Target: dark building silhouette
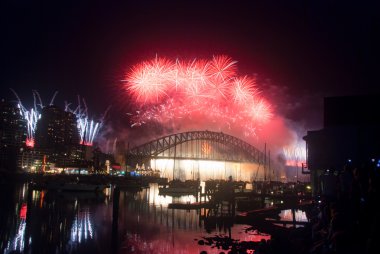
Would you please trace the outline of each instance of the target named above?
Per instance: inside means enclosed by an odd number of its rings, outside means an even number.
[[[68,166],[77,164],[77,161],[84,159],[84,148],[79,144],[80,140],[79,131],[77,127],[77,121],[76,117],[73,113],[64,111],[64,110],[56,106],[47,106],[42,109],[41,118],[37,124],[35,136],[36,143],[35,148],[38,150],[44,151],[49,157],[49,161],[57,163],[58,166]]]
[[[307,144],[307,161],[308,167],[312,175],[311,179],[316,194],[319,190],[319,177],[326,169],[335,170],[340,170],[348,163],[357,166],[368,163],[374,159],[378,160],[380,157],[380,111],[377,109],[380,102],[380,96],[369,95],[367,96],[358,96],[336,97],[325,98],[324,103],[324,125],[323,129],[315,131],[309,131],[304,138]]]
[[[125,155],[127,152],[126,147],[126,143],[123,141],[116,141],[114,144],[113,154],[116,163],[120,164],[121,168],[119,169],[125,170],[126,164],[126,160]]]
[[[17,155],[25,148],[26,134],[27,129],[26,126],[26,122],[23,118],[21,114],[20,108],[16,104],[8,102],[3,100],[0,103],[0,164],[1,168],[11,169],[15,169],[17,165]]]
[[[40,148],[51,148],[58,152],[65,152],[70,146],[78,144],[80,140],[79,133],[77,126],[76,116],[72,112],[67,112],[58,107],[54,106],[48,106],[43,108],[41,114],[41,118],[37,124],[35,136],[36,142],[36,146]]]

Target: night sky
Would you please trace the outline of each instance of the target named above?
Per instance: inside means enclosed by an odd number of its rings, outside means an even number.
[[[275,110],[287,118],[305,125],[309,129],[322,127],[322,111],[323,97],[328,96],[379,93],[380,21],[380,4],[371,3],[339,1],[294,1],[280,4],[273,1],[258,1],[254,4],[247,1],[175,1],[181,4],[162,1],[72,1],[43,1],[7,0],[0,3],[0,27],[1,31],[0,50],[0,70],[1,98],[15,99],[9,88],[15,89],[27,107],[32,103],[32,89],[39,91],[47,104],[55,91],[59,91],[56,101],[58,105],[63,105],[65,100],[75,102],[77,94],[85,97],[91,115],[101,115],[108,105],[112,105],[111,119],[123,121],[129,106],[120,81],[133,64],[157,56],[178,57],[182,59],[210,57],[216,54],[226,54],[238,61],[239,75],[256,75],[260,82],[263,93],[275,106]]]

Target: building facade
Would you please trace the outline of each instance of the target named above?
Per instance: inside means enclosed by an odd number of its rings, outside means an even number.
[[[325,98],[324,103],[324,126],[322,130],[309,131],[304,138],[307,145],[307,163],[308,167],[311,172],[311,177],[314,195],[320,193],[320,177],[326,170],[333,171],[338,171],[348,164],[357,167],[380,159],[380,111],[377,110],[378,106],[379,96],[371,95],[367,96],[358,96],[336,97]]]
[[[17,165],[17,156],[25,149],[26,135],[27,135],[26,122],[22,117],[20,109],[16,103],[7,102],[3,99],[0,103],[0,167],[4,169],[16,169]]]
[[[77,125],[77,120],[75,114],[66,111],[56,106],[47,106],[42,109],[41,118],[37,124],[35,136],[35,149],[42,152],[48,157],[48,161],[55,163],[59,167],[66,167],[83,164],[84,159],[85,149],[83,145],[80,145],[80,140],[79,131]]]

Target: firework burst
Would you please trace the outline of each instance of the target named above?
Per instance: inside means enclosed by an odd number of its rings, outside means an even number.
[[[306,150],[304,142],[298,142],[283,147],[283,154],[285,158],[287,167],[288,166],[293,166],[300,167],[303,165],[301,164],[306,164]]]
[[[179,124],[189,121],[203,120],[207,129],[208,123],[214,123],[221,129],[240,128],[245,135],[255,135],[257,128],[271,119],[272,113],[270,104],[260,96],[254,79],[248,76],[238,77],[237,72],[236,62],[226,55],[215,56],[210,60],[196,59],[189,61],[172,60],[157,57],[150,61],[145,61],[132,67],[123,81],[125,88],[137,107],[136,113],[132,115],[132,126],[138,126],[151,122],[166,124],[172,121]]]
[[[94,141],[94,140],[98,134],[103,124],[103,120],[108,110],[108,108],[101,120],[97,122],[93,120],[90,120],[88,116],[88,110],[87,105],[84,99],[81,100],[79,96],[78,97],[78,106],[73,110],[70,109],[70,103],[65,102],[65,111],[70,112],[76,115],[77,121],[77,127],[79,132],[80,140],[80,144],[88,146],[92,146]]]
[[[33,148],[35,144],[35,132],[38,120],[42,117],[40,112],[44,106],[40,95],[37,91],[33,90],[32,92],[33,96],[33,108],[27,109],[23,104],[21,100],[17,94],[13,89],[11,89],[18,101],[18,106],[20,110],[20,112],[22,116],[26,121],[27,125],[27,131],[26,146]],[[55,98],[58,92],[55,92],[49,104],[49,105],[53,105],[54,101]]]
[[[245,77],[239,78],[234,78],[233,83],[234,83],[232,87],[231,88],[231,95],[235,103],[237,103],[241,105],[248,103],[253,100],[254,96],[256,96],[256,93],[257,89],[255,89],[255,84],[254,80],[246,76]]]
[[[167,94],[166,93],[168,83],[167,81],[172,74],[171,70],[172,63],[168,60],[164,58],[159,58],[157,57],[153,60],[144,62],[138,65],[133,67],[130,74],[127,78],[126,81],[132,85],[128,88],[134,96],[136,101],[144,103],[157,101]]]

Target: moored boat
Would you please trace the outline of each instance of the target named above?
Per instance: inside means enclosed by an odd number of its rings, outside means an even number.
[[[61,183],[51,182],[46,184],[46,189],[48,190],[67,191],[76,191],[99,192],[103,191],[106,187],[106,185],[99,184],[81,183]]]
[[[103,184],[82,183],[68,182],[69,183],[61,182],[51,182],[47,183],[30,183],[30,187],[34,189],[41,190],[63,191],[84,191],[91,192],[89,191],[96,192],[100,192],[104,190],[107,186]]]
[[[199,182],[197,181],[189,181],[183,182],[176,180],[170,182],[169,185],[162,188],[159,188],[159,194],[162,195],[196,195],[199,191]]]
[[[159,194],[162,195],[178,194],[189,195],[195,194],[199,191],[195,188],[187,187],[169,187],[165,188],[159,188]]]

